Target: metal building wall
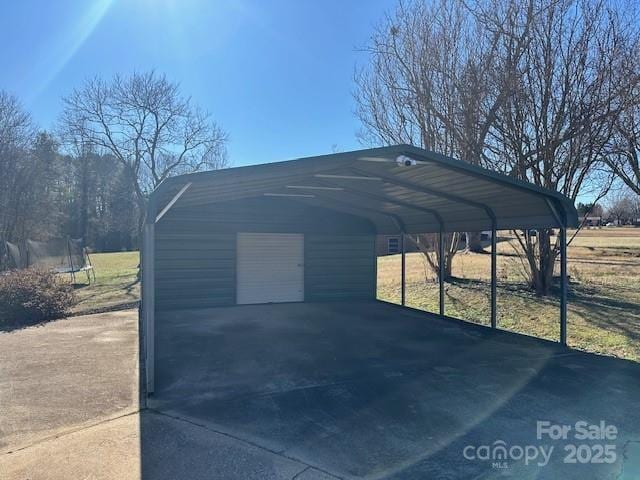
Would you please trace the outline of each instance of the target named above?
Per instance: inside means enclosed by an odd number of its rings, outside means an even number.
[[[234,233],[218,233],[195,222],[172,231],[170,223],[168,222],[156,230],[156,251],[155,288],[156,310],[202,308],[231,304],[235,303],[235,257],[236,241]]]
[[[329,301],[367,299],[375,298],[376,271],[375,264],[375,235],[344,235],[306,234],[305,239],[305,301]]]
[[[180,208],[177,204],[157,223],[155,234],[155,296],[156,310],[202,308],[236,304],[236,232],[287,233],[305,233],[305,301],[375,298],[375,268],[374,263],[375,229],[370,222],[362,218],[278,198],[258,198],[199,207]]]

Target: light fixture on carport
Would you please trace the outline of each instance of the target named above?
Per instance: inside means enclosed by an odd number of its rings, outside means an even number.
[[[400,166],[406,166],[404,167],[415,166],[421,163],[423,164],[427,162],[420,162],[406,155],[398,155],[395,159],[391,158],[371,157],[361,157],[357,160],[363,161],[379,163],[395,163]]]

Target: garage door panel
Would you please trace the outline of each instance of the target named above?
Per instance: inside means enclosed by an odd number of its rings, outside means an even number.
[[[238,233],[237,242],[237,304],[292,302],[304,301],[304,238],[303,234],[245,233]]]

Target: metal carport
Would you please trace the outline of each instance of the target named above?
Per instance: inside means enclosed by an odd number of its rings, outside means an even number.
[[[296,222],[314,223],[307,212],[328,214],[316,218],[313,228],[321,230],[323,221],[347,232],[357,228],[353,219],[363,219],[362,231],[368,235],[383,234],[438,233],[489,230],[493,232],[491,250],[491,326],[496,329],[496,230],[558,228],[560,232],[561,254],[561,279],[560,342],[566,344],[566,299],[567,295],[566,248],[566,228],[577,226],[578,218],[572,201],[561,194],[447,157],[408,145],[393,146],[313,157],[274,163],[183,175],[167,179],[150,196],[144,231],[142,251],[142,321],[144,341],[147,393],[154,391],[154,317],[158,304],[158,292],[177,291],[170,279],[163,279],[165,290],[158,290],[156,271],[159,265],[156,253],[185,248],[184,239],[188,238],[200,245],[210,239],[179,236],[188,216],[190,229],[209,228],[223,215],[227,224],[219,235],[225,235],[215,257],[232,271],[235,267],[235,249],[222,245],[224,240],[265,217],[276,219],[291,210],[300,211],[275,227],[270,226],[265,230],[297,233]],[[187,258],[191,263],[187,271],[198,275],[200,267],[196,258]],[[440,274],[440,315],[444,315],[444,285]],[[163,265],[171,262],[172,271],[179,267],[180,259],[169,258]],[[195,284],[196,280],[181,280],[185,291]],[[164,242],[159,245],[156,231],[162,225]],[[225,293],[226,306],[234,303],[233,297]],[[231,206],[243,202],[246,209],[235,210]],[[402,283],[404,304],[404,268]],[[258,226],[250,231],[262,231]],[[372,274],[375,287],[375,268]]]

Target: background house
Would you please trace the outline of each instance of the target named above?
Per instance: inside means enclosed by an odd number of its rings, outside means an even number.
[[[579,217],[579,222],[582,224],[584,221],[584,226],[589,227],[598,227],[603,225],[602,217],[600,216],[587,216],[586,218],[584,217]]]
[[[376,235],[376,252],[377,256],[381,256],[397,254],[401,253],[401,239],[400,235]],[[405,244],[405,252],[409,253],[419,251],[415,242],[407,237]]]

